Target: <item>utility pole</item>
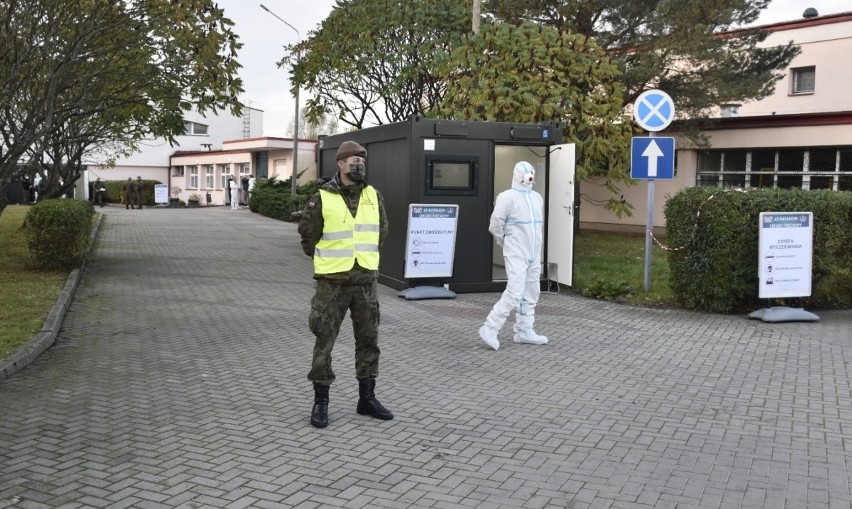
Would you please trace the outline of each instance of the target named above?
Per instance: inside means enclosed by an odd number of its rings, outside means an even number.
[[[295,196],[297,193],[298,161],[299,125],[299,87],[297,82],[295,89],[295,112],[294,129],[293,152],[293,164],[291,176],[291,195]],[[297,44],[302,41],[300,33],[296,28],[260,3],[260,7],[292,29],[296,32],[298,39]],[[296,65],[298,65],[300,59],[300,55],[297,51],[296,56]]]
[[[472,23],[472,29],[473,33],[478,35],[480,32],[481,8],[481,0],[473,0]]]

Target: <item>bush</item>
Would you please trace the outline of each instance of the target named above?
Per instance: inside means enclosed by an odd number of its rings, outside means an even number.
[[[586,296],[602,300],[613,301],[618,301],[624,298],[634,295],[635,291],[629,283],[623,280],[611,281],[605,281],[601,279],[597,279],[586,289],[581,293]]]
[[[90,201],[67,199],[50,199],[39,202],[32,206],[25,219],[23,227],[32,264],[38,268],[51,270],[72,268],[82,263],[87,251],[87,245],[93,224],[94,208]]]
[[[292,194],[289,180],[280,181],[274,178],[258,180],[252,194],[249,206],[250,210],[265,216],[285,221],[293,222],[298,220],[307,201],[326,181],[322,179],[316,180],[299,187],[296,196]]]
[[[668,257],[671,270],[670,285],[678,302],[685,307],[715,312],[743,312],[759,307],[758,251],[759,237],[758,221],[760,212],[813,212],[814,227],[812,269],[812,296],[802,299],[805,306],[817,308],[852,308],[852,249],[852,229],[847,228],[852,218],[852,193],[840,191],[762,188],[739,192],[729,189],[700,187],[683,190],[667,201],[665,208],[668,242],[671,247],[685,246],[680,250],[670,251]]]

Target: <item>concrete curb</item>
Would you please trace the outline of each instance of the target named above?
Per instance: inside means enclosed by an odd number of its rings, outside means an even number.
[[[72,270],[59,296],[49,312],[41,329],[31,340],[26,343],[16,352],[4,359],[0,360],[0,381],[21,370],[35,360],[38,356],[55,343],[71,301],[76,291],[82,272],[85,267],[94,240],[104,215],[100,213],[93,228],[88,241],[87,254],[79,268]]]

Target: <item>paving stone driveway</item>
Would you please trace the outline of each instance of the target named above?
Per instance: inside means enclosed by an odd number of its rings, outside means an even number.
[[[313,392],[306,378],[313,341],[306,324],[312,289],[311,261],[301,253],[294,225],[223,208],[125,210],[107,207],[96,243],[55,345],[21,371],[0,382],[0,508],[145,507],[538,508],[847,508],[852,506],[852,311],[819,312],[820,323],[769,324],[744,318],[613,305],[559,293],[542,294],[536,329],[551,338],[547,346],[516,345],[504,329],[500,351],[490,351],[475,334],[498,294],[462,294],[455,300],[407,301],[381,286],[383,360],[376,395],[398,417],[385,423],[356,414],[357,388],[351,327],[344,327],[334,355],[338,382],[331,387],[330,427],[319,431],[308,424]]]

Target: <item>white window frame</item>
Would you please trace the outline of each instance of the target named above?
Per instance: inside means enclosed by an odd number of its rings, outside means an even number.
[[[214,165],[210,164],[205,166],[205,189],[213,189],[215,180],[214,177]]]
[[[220,172],[220,183],[221,189],[228,189],[228,179],[231,175],[231,164],[221,164],[218,165]]]
[[[184,120],[185,135],[196,136],[208,136],[209,127],[208,125],[190,121]]]
[[[189,184],[189,189],[198,189],[198,166],[190,166]]]
[[[184,170],[184,166],[174,166],[172,170],[172,176],[181,177],[183,177],[185,174]]]
[[[239,181],[241,182],[243,177],[247,176],[247,175],[251,174],[251,172],[250,163],[238,163],[237,165],[238,169]]]

